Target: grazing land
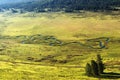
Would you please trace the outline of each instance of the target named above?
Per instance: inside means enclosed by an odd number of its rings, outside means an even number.
[[[120,25],[120,16],[118,11],[110,12],[111,13],[103,12],[96,12],[82,11],[79,13],[75,13],[53,12],[47,12],[43,13],[27,12],[22,14],[18,13],[12,13],[9,11],[5,11],[7,12],[1,12],[0,15],[0,79],[5,80],[98,80],[98,78],[88,77],[85,74],[85,65],[93,59],[95,60],[97,54],[101,54],[104,63],[106,67],[105,72],[107,73],[111,73],[110,75],[106,74],[106,76],[112,76],[110,77],[104,77],[100,79],[105,80],[120,80]]]

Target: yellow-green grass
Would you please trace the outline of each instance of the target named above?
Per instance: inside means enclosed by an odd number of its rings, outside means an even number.
[[[77,13],[79,14],[71,13],[37,13],[39,14],[33,13],[20,14],[8,15],[4,14],[6,13],[1,13],[1,15],[0,20],[3,21],[7,26],[3,33],[3,35],[9,35],[13,36],[18,35],[29,35],[38,34],[53,35],[61,39],[70,39],[74,40],[77,38],[75,37],[76,35],[80,38],[89,38],[96,37],[111,36],[119,37],[120,33],[119,32],[120,29],[119,24],[120,24],[119,19],[119,14],[117,19],[115,16],[107,15],[101,13],[97,13],[87,12],[85,13]],[[4,21],[3,20],[4,18]]]
[[[79,79],[83,80],[90,79],[84,75],[84,69],[80,68],[73,68],[57,67],[48,66],[34,65],[27,64],[15,63],[17,64],[6,62],[0,62],[1,63],[0,66],[0,79],[3,80],[67,80],[65,79],[72,80],[81,80]],[[90,78],[93,80],[98,80],[95,78]]]
[[[96,78],[88,77],[85,76],[85,73],[84,68],[86,64],[87,63],[89,62],[90,64],[90,60],[94,59],[95,61],[97,53],[100,53],[103,58],[103,62],[108,66],[106,67],[112,67],[110,68],[106,68],[105,72],[114,72],[118,73],[120,72],[119,67],[119,61],[120,63],[119,55],[120,57],[119,50],[119,45],[116,44],[116,47],[117,47],[113,52],[112,46],[114,46],[115,47],[114,45],[110,46],[109,45],[109,49],[104,49],[101,51],[100,49],[100,51],[96,49],[88,49],[90,50],[84,49],[85,48],[79,46],[78,48],[74,48],[69,45],[70,46],[51,46],[35,44],[20,44],[12,42],[9,41],[9,43],[4,50],[0,52],[1,55],[0,56],[1,65],[3,65],[5,61],[7,65],[9,63],[12,64],[19,64],[18,65],[14,65],[15,68],[20,66],[21,70],[26,70],[25,66],[27,66],[28,68],[26,69],[30,71],[32,70],[37,67],[38,67],[44,71],[46,72],[46,69],[48,74],[42,74],[40,69],[34,73],[39,73],[37,74],[33,74],[32,73],[33,77],[37,77],[42,75],[46,76],[45,75],[48,77],[44,77],[43,80],[48,80],[57,79],[61,79],[60,77],[56,77],[58,73],[59,74],[65,77],[61,80],[67,80],[65,79],[74,80],[78,80],[76,79],[84,80],[88,79],[93,80],[93,79],[97,80]],[[10,70],[10,73],[15,73],[16,79],[14,76],[14,75],[9,74],[10,77],[11,75],[11,79],[13,79],[17,80],[17,78],[20,79],[21,79],[21,76],[22,76],[27,79],[27,78],[32,80],[32,77],[26,77],[32,75],[28,73],[30,72],[24,71],[26,72],[21,72],[17,71],[15,72],[14,70]],[[36,60],[39,60],[49,55],[54,56],[54,57],[49,59],[49,58],[45,60],[39,62],[37,61],[36,63]],[[66,73],[64,74],[58,72],[65,68],[63,67],[65,67]],[[52,70],[54,71],[50,70],[48,71],[51,67],[55,67],[56,69],[55,69],[56,71]],[[69,62],[65,63],[61,63],[58,61],[63,61],[66,60]],[[31,57],[35,59],[33,60],[28,60],[28,57]],[[73,75],[74,77],[74,78],[71,76],[66,77],[64,76],[67,75]],[[21,74],[22,75],[20,76],[16,76],[17,74]],[[31,68],[28,67],[31,66],[33,65],[35,65]],[[104,79],[103,77],[103,80],[111,80],[109,79]],[[51,75],[52,71],[54,75],[54,76]],[[57,62],[52,61],[54,60],[57,60]],[[8,65],[3,66],[5,67],[9,66]],[[9,77],[4,78],[7,79],[9,79]],[[58,67],[56,68],[56,66],[59,66],[59,69]],[[48,67],[44,66],[47,65],[48,65]],[[22,64],[22,66],[19,65],[20,64]],[[73,70],[72,72],[69,70]],[[4,73],[5,75],[8,73]],[[39,80],[38,78],[35,79]],[[41,67],[42,65],[42,69]],[[117,65],[117,69],[116,67]],[[5,40],[4,41],[5,43]],[[79,48],[81,49],[78,49]],[[77,67],[79,68],[76,68]],[[25,73],[27,74],[24,74]]]
[[[84,72],[84,68],[69,68],[65,67],[53,66],[47,66],[37,65],[29,64],[15,63],[5,62],[1,61],[0,64],[1,62],[0,67],[0,79],[3,80],[98,80],[97,78],[89,77],[85,76]],[[105,71],[111,71],[118,72],[118,69],[110,68],[109,68]],[[103,80],[120,80],[118,79],[108,79],[100,78]]]
[[[93,59],[95,60],[98,53],[103,57],[103,62],[108,66],[106,67],[111,67],[112,65],[112,68],[108,68],[104,71],[107,72],[112,72],[119,73],[120,69],[115,67],[119,67],[120,61],[119,57],[120,55],[120,47],[119,43],[120,37],[120,27],[119,15],[111,15],[100,13],[87,12],[83,13],[35,13],[13,14],[7,13],[3,12],[5,13],[0,13],[0,26],[1,31],[0,34],[4,36],[7,35],[13,36],[24,35],[31,35],[38,34],[54,36],[61,40],[66,41],[64,42],[76,41],[80,42],[85,43],[84,39],[89,39],[103,37],[108,37],[114,41],[109,42],[108,47],[108,49],[98,49],[88,48],[84,46],[76,44],[71,44],[63,46],[54,46],[35,44],[21,44],[14,40],[10,40],[2,39],[0,41],[1,44],[0,49],[0,70],[1,72],[0,79],[5,80],[68,80],[97,80],[99,79],[85,76],[85,71],[84,69],[85,65]],[[102,80],[109,80],[111,79],[107,79],[103,78]]]

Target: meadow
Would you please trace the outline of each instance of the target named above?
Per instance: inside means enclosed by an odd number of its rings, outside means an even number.
[[[93,59],[95,60],[97,54],[101,54],[104,63],[106,67],[105,72],[112,73],[120,73],[120,38],[120,17],[119,12],[113,12],[109,13],[81,11],[80,13],[68,13],[60,12],[52,13],[54,12],[45,13],[41,13],[27,12],[22,14],[18,13],[12,13],[8,11],[4,12],[1,12],[0,15],[0,79],[3,80],[68,80],[98,80],[98,78],[91,77],[87,77],[85,74],[85,65]],[[101,80],[118,80],[120,79],[120,75],[115,74],[110,77],[105,78],[105,77],[101,78]],[[105,48],[102,48],[99,43],[100,42],[104,43],[107,39],[109,39],[108,43]]]

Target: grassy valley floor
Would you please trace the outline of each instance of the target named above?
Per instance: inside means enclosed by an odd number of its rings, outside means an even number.
[[[102,80],[120,80],[120,45],[120,23],[119,12],[106,13],[96,12],[90,12],[84,11],[86,12],[76,13],[65,13],[61,12],[51,13],[37,13],[29,12],[21,14],[18,13],[14,14],[10,12],[1,12],[0,15],[0,79],[3,80],[98,80],[98,78],[88,77],[85,74],[85,65],[93,59],[95,60],[97,54],[101,54],[104,63],[106,67],[105,72],[110,74],[104,74]],[[107,40],[107,45],[105,45],[105,44]]]

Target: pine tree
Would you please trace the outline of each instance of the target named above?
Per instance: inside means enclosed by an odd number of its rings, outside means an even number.
[[[99,76],[99,72],[97,63],[93,60],[91,60],[91,68],[93,76]]]
[[[87,77],[88,76],[92,76],[92,74],[91,65],[88,63],[87,63],[85,68],[86,72]]]
[[[97,56],[97,62],[99,73],[100,74],[102,74],[105,68],[103,63],[102,60],[101,55],[99,53]]]

